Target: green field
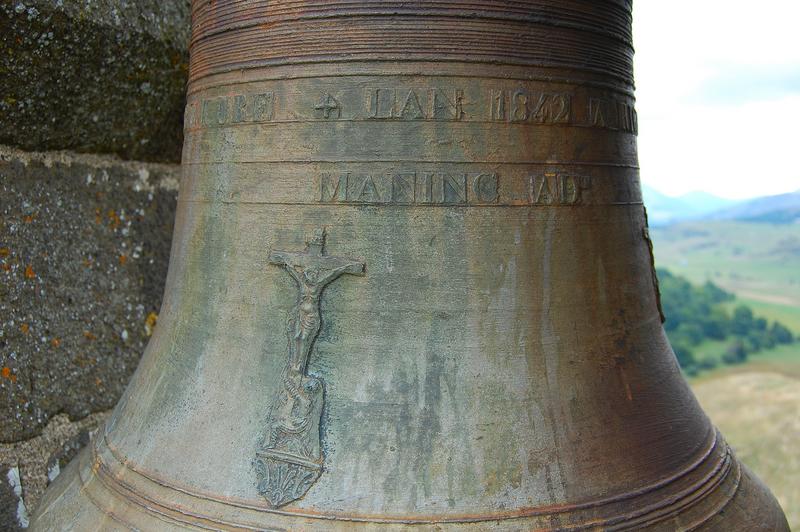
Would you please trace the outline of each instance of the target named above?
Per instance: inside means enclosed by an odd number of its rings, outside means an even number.
[[[779,321],[792,330],[796,335],[800,335],[800,303],[794,305],[769,302],[750,298],[737,296],[736,300],[728,303],[727,306],[731,311],[735,306],[742,304],[749,306],[753,311],[755,315],[766,318],[770,321]]]
[[[800,331],[800,224],[786,224],[780,225],[763,223],[718,221],[685,223],[661,228],[653,228],[651,232],[654,244],[656,264],[686,278],[695,283],[701,283],[710,280],[744,300],[753,301],[774,305],[773,309],[791,316]]]
[[[697,347],[694,353],[698,360],[712,359],[719,364],[716,369],[702,373],[692,380],[693,383],[723,375],[753,371],[762,372],[774,372],[800,379],[800,341],[790,345],[784,345],[768,350],[761,351],[749,355],[747,361],[741,364],[731,365],[722,365],[721,357],[728,345],[728,341],[707,341]]]
[[[719,363],[730,342],[726,341],[706,341],[692,349],[697,361],[712,360],[718,363],[714,370],[702,372],[689,382],[710,418],[721,430],[738,455],[771,489],[782,505],[793,529],[800,530],[800,342],[750,354],[745,363],[727,366]],[[781,225],[740,222],[693,222],[651,230],[657,265],[698,284],[709,280],[736,295],[736,299],[725,304],[729,311],[741,304],[749,306],[756,316],[779,321],[800,336],[800,225]]]

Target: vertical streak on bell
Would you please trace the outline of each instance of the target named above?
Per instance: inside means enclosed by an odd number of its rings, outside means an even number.
[[[663,333],[639,184],[633,90],[630,0],[504,1],[195,0],[181,191],[162,317],[135,376],[103,433],[51,487],[33,522],[37,530],[181,529],[336,530],[454,530],[625,529],[789,530],[773,497],[738,461],[693,399]]]

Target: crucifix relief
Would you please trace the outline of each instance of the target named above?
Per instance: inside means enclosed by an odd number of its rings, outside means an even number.
[[[321,450],[319,425],[323,407],[324,385],[322,380],[306,373],[310,355],[321,325],[320,298],[325,287],[343,274],[364,275],[365,264],[357,260],[324,255],[325,230],[317,230],[303,252],[273,251],[269,257],[270,263],[284,268],[294,280],[298,288],[296,304],[289,314],[287,324],[288,358],[282,377],[282,386],[273,401],[269,414],[265,435],[258,447],[255,462],[259,492],[276,508],[303,496],[322,473],[323,458]]]

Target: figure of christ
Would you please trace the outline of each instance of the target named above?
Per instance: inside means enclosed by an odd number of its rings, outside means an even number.
[[[270,430],[265,447],[300,454],[310,458],[313,453],[311,449],[316,442],[307,441],[311,435],[306,435],[311,427],[316,425],[313,419],[315,410],[321,410],[322,381],[306,374],[310,353],[321,326],[320,297],[325,287],[343,274],[363,275],[365,266],[361,261],[324,255],[324,231],[317,231],[304,252],[273,251],[269,256],[270,263],[282,266],[293,278],[298,288],[297,302],[291,312],[287,323],[288,359],[283,376],[283,388],[279,393],[270,416]]]

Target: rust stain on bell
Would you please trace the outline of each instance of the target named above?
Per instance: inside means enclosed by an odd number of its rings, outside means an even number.
[[[193,1],[193,34],[181,189],[164,305],[141,364],[105,429],[49,489],[33,520],[34,530],[578,530],[789,530],[771,493],[743,467],[703,413],[683,379],[662,328],[638,176],[629,0],[461,3],[457,1]]]

